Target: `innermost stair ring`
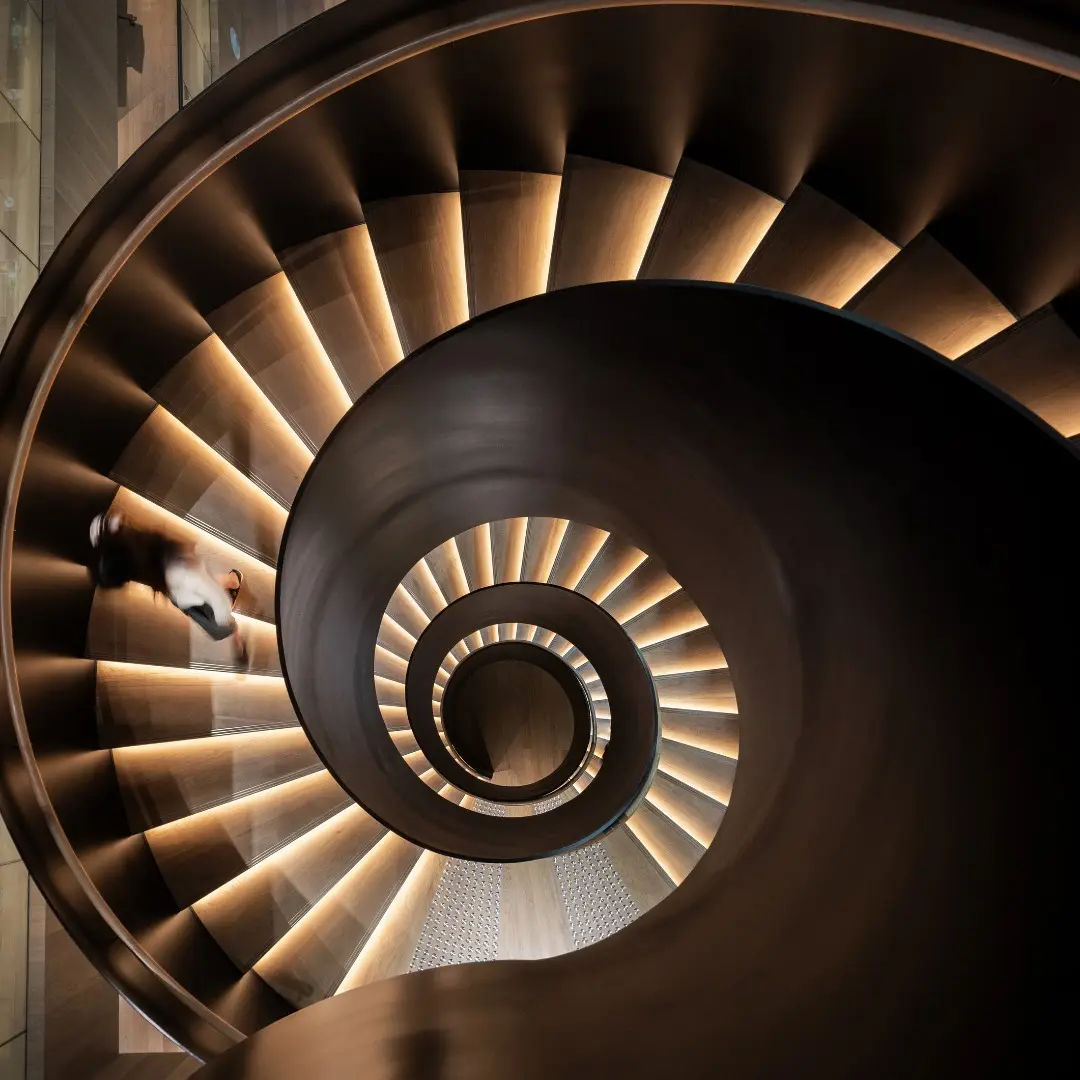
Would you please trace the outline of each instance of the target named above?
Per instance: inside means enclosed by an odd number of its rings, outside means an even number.
[[[492,643],[472,655],[456,667],[446,687],[442,707],[444,733],[451,746],[472,768],[508,790],[533,783],[549,784],[558,767],[572,755],[576,727],[591,733],[593,720],[591,704],[583,683],[566,662],[540,646],[517,641]],[[583,768],[589,743],[578,749],[577,764]]]

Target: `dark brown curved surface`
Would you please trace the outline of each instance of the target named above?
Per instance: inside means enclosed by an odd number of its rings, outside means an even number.
[[[606,794],[597,800],[591,827],[583,831],[593,834],[603,820],[618,819],[632,805],[653,768],[659,734],[656,700],[648,670],[629,637],[608,613],[578,593],[553,585],[516,582],[477,590],[447,606],[424,631],[413,651],[406,680],[406,700],[413,733],[432,765],[454,784],[485,799],[521,802],[539,799],[577,778],[589,758],[595,735],[591,706],[576,674],[559,658],[542,662],[561,678],[569,671],[568,688],[577,683],[578,694],[585,697],[586,711],[575,710],[575,735],[567,757],[551,777],[512,789],[473,777],[456,762],[443,745],[435,725],[430,689],[440,665],[451,647],[477,629],[501,622],[519,622],[542,626],[573,642],[591,661],[609,693],[612,715],[612,740],[617,743],[615,756],[609,758],[611,747],[606,751],[603,777],[596,780]],[[316,719],[308,731],[318,746],[323,735]]]
[[[603,522],[597,499],[604,494],[611,526],[631,518],[700,604],[731,662],[741,706],[740,770],[719,838],[676,894],[626,931],[592,949],[530,966],[477,966],[408,977],[320,1004],[265,1031],[206,1071],[209,1077],[328,1076],[346,1059],[413,1076],[665,1075],[910,1077],[994,1076],[1045,1070],[1063,1045],[1074,929],[1064,882],[1076,823],[1071,774],[1077,745],[1073,677],[1080,636],[1068,613],[1080,603],[1074,551],[1080,507],[1059,495],[1080,483],[1080,461],[1067,443],[974,378],[904,340],[811,305],[735,288],[633,283],[553,293],[485,318],[405,364],[377,393],[387,408],[422,383],[433,406],[394,445],[410,447],[405,471],[459,496],[477,474],[491,478],[467,500],[469,515],[536,512],[508,494],[528,475],[541,512]],[[564,457],[577,463],[573,491],[561,487],[535,446],[533,425],[557,419]],[[486,470],[493,444],[518,463],[511,476]],[[290,580],[300,580],[285,554],[284,625],[294,617]],[[580,1025],[600,1007],[619,1024]],[[371,554],[392,563],[398,538]],[[317,582],[313,595],[332,612],[334,601]],[[453,433],[457,455],[436,454]],[[602,421],[590,402],[607,400]]]
[[[549,744],[559,748],[558,763],[574,759],[583,767],[595,742],[595,726],[591,702],[583,682],[569,664],[549,650],[527,642],[507,641],[492,644],[470,655],[455,667],[443,693],[441,715],[444,732],[449,743],[473,769],[490,779],[494,772],[490,734],[482,720],[489,711],[483,697],[478,699],[468,685],[480,671],[494,664],[512,663],[537,669],[551,678],[569,711],[570,726],[564,749],[558,731],[552,731]],[[535,780],[551,788],[551,777],[557,773],[555,769]],[[512,785],[500,784],[505,789]]]
[[[157,133],[94,201],[46,266],[5,347],[0,363],[5,491],[3,551],[3,678],[7,706],[0,714],[4,811],[25,859],[66,926],[102,970],[179,1041],[201,1054],[214,1054],[282,1007],[249,980],[238,993],[233,972],[190,924],[156,952],[139,943],[177,912],[148,853],[128,838],[111,766],[98,750],[91,666],[79,659],[90,598],[82,584],[35,577],[36,555],[79,560],[85,521],[110,500],[110,485],[84,482],[61,462],[24,471],[41,401],[75,334],[103,295],[90,327],[118,366],[147,387],[206,330],[170,285],[179,278],[205,314],[226,293],[265,277],[269,266],[222,228],[222,210],[240,200],[279,247],[313,230],[353,223],[357,210],[352,185],[342,185],[328,114],[308,109],[309,129],[281,127],[281,140],[240,164],[236,154],[255,143],[268,116],[293,116],[351,63],[358,77],[397,58],[427,34],[452,36],[483,28],[486,15],[513,7],[504,0],[448,5],[386,0],[372,4],[344,4],[241,65]],[[1033,68],[910,35],[798,16],[776,37],[755,34],[751,12],[738,12],[750,43],[777,42],[751,93],[744,65],[713,80],[755,107],[752,120],[720,103],[704,112],[695,150],[716,165],[726,164],[708,137],[710,126],[735,133],[736,163],[748,176],[784,179],[804,160],[802,140],[791,153],[778,151],[789,132],[784,102],[772,90],[778,70],[791,100],[809,105],[808,131],[832,133],[815,164],[815,182],[890,233],[925,216],[928,194],[942,192],[934,177],[959,177],[939,229],[1018,314],[1032,309],[1075,279],[1077,155],[1070,154],[1078,88],[1045,72],[1078,70],[1076,16],[1067,4],[916,0],[857,5],[820,3],[840,16],[863,16],[1024,59]],[[620,157],[651,166],[682,143],[666,107],[647,111],[650,135],[633,144],[634,123],[611,125],[613,90],[607,59],[621,54],[600,19],[593,22],[594,49],[536,22],[552,52],[530,52],[521,88],[555,87],[559,118],[573,115],[576,139],[590,133]],[[116,381],[82,354],[64,364],[71,376],[42,424],[49,447],[104,473],[146,413],[146,394],[115,394]],[[633,82],[646,102],[698,102],[702,68],[681,65],[689,80],[669,95],[650,95],[654,86],[671,87],[672,72],[629,51]],[[478,80],[476,122],[455,123],[465,158],[483,162],[508,136],[508,126],[491,124],[489,87]],[[405,79],[418,93],[406,113],[435,116],[451,94],[437,62],[435,79]],[[530,168],[564,135],[541,122],[513,147]],[[543,80],[551,59],[601,57],[592,80]],[[410,144],[407,162],[426,162],[419,179],[404,165],[389,179],[424,184],[431,176],[432,146]],[[810,76],[815,89],[839,85],[816,75],[838,71],[858,93],[856,117],[845,94],[805,96]],[[294,179],[315,175],[317,161],[334,182],[314,185],[326,198],[298,203]],[[191,998],[211,971],[222,1016]],[[874,98],[864,95],[867,73],[891,65]],[[366,159],[351,172],[377,184],[389,181]],[[89,875],[79,859],[107,849],[114,854]],[[735,44],[730,55],[752,67],[760,53]],[[535,96],[502,94],[530,116]],[[12,562],[17,497],[22,564]],[[477,72],[463,65],[451,81],[457,91]],[[895,144],[877,139],[885,127],[904,134]],[[441,125],[424,123],[432,144],[442,140]],[[958,27],[935,24],[933,15],[958,19]],[[807,58],[806,67],[789,71],[791,56]],[[899,161],[891,146],[917,147]]]

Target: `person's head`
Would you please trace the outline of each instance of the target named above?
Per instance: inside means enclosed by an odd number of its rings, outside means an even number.
[[[95,557],[91,563],[91,572],[96,586],[107,589],[119,588],[136,578],[136,559],[134,550],[118,518],[114,520],[98,517],[91,526],[91,537],[95,550]]]

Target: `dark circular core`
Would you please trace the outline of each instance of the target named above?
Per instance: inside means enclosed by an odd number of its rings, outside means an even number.
[[[442,721],[448,742],[469,766],[498,785],[522,786],[543,780],[558,769],[572,748],[575,724],[575,707],[588,706],[587,698],[570,668],[548,651],[527,643],[509,642],[491,645],[473,654],[455,669],[443,698]],[[559,678],[550,661],[565,668],[565,678]]]

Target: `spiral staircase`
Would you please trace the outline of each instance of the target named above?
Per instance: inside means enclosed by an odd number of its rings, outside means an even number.
[[[908,1040],[931,1076],[962,1059],[1011,1069],[1055,1016],[1058,970],[1043,947],[1059,927],[1048,815],[1059,823],[1071,632],[1050,625],[1078,588],[1067,557],[1076,463],[1063,439],[1080,435],[1074,152],[1056,140],[1076,113],[1074,41],[1052,24],[929,22],[915,3],[815,14],[728,5],[468,5],[377,14],[346,2],[239,66],[136,153],[63,243],[5,348],[4,809],[36,880],[83,950],[145,1014],[221,1076],[286,1075],[364,1052],[374,1075],[547,1075],[566,1065],[595,1073],[786,1075],[810,1058],[841,1075],[910,1075],[894,1048]],[[236,614],[249,643],[248,667],[142,586],[94,593],[85,572],[87,521],[104,508],[195,545],[213,567],[244,571]],[[444,709],[457,675],[504,656],[558,678],[567,735],[556,751],[546,718],[515,753]],[[706,428],[729,436],[722,482],[702,446]],[[455,963],[562,956],[562,960],[414,973]],[[716,516],[730,485],[753,511]]]

